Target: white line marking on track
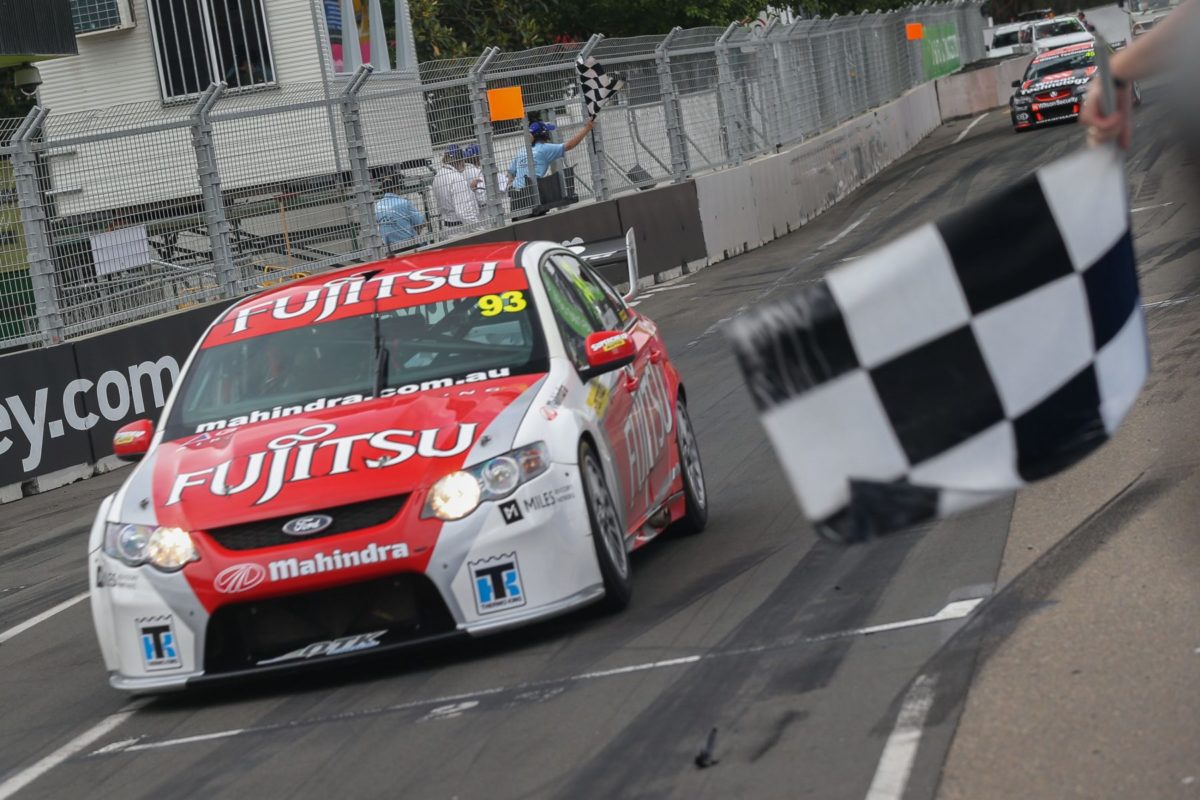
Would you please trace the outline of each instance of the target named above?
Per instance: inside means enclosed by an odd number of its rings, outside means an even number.
[[[1140,207],[1131,209],[1130,213],[1134,213],[1166,207],[1176,204],[1173,202],[1166,202],[1158,204]]]
[[[75,605],[90,596],[88,592],[83,592],[46,610],[23,622],[7,630],[0,633],[0,645],[42,622]]]
[[[853,231],[869,218],[875,209],[874,206],[856,221],[852,223],[831,239],[820,246],[819,250],[823,250],[835,244]]]
[[[644,291],[640,294],[647,295],[651,295],[667,291],[670,291],[682,288],[694,286],[695,282],[684,282],[686,283],[664,284]]]
[[[1144,309],[1149,309],[1176,305],[1185,303],[1200,297],[1200,295],[1190,295],[1182,297],[1141,304]]]
[[[146,704],[150,702],[150,698],[143,698],[130,702],[118,711],[108,716],[36,763],[17,773],[0,784],[0,800],[5,800],[34,781],[121,725]]]
[[[847,635],[867,635],[923,625],[931,623],[964,618],[974,611],[977,606],[983,602],[983,598],[974,598],[966,600],[954,601],[945,606],[935,615],[896,622],[877,625],[849,631]]]
[[[895,727],[885,743],[874,777],[866,796],[866,800],[900,800],[903,796],[921,740],[925,721],[934,699],[935,677],[921,675],[914,681],[901,706]]]
[[[141,737],[107,745],[89,753],[89,757],[154,750],[231,738],[247,734],[262,734],[306,727],[324,723],[357,719],[431,707],[473,708],[480,698],[509,694],[536,700],[544,698],[538,690],[558,688],[551,696],[557,695],[566,685],[605,678],[689,665],[714,659],[750,655],[805,645],[958,619],[968,616],[985,598],[973,598],[949,603],[934,615],[882,625],[783,640],[769,644],[690,655],[508,686],[497,687],[367,709],[256,726],[155,741],[141,741]],[[425,720],[434,717],[430,711]]]
[[[973,128],[987,116],[991,112],[985,112],[973,120],[957,137],[953,142],[953,144],[957,144],[962,141]]]

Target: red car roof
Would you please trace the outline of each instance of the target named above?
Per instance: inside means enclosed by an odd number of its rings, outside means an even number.
[[[477,294],[524,290],[528,285],[524,272],[513,262],[520,243],[502,242],[430,250],[324,272],[242,299],[227,310],[210,331],[203,344],[205,348],[261,334],[363,314],[375,309],[387,310]]]

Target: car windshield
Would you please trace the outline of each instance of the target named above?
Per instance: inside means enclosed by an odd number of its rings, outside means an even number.
[[[1008,31],[995,33],[992,43],[993,48],[1013,46],[1018,45],[1018,39],[1019,29],[1015,29]]]
[[[183,383],[167,425],[167,439],[356,402],[373,396],[378,378],[383,377],[381,396],[395,396],[520,374],[545,372],[548,367],[544,340],[532,303],[524,292],[514,291],[452,299],[268,333],[200,350]],[[377,356],[376,343],[385,354]]]
[[[1031,64],[1025,76],[1025,80],[1034,80],[1050,75],[1086,68],[1095,65],[1095,51],[1090,49],[1085,51],[1081,51],[1068,55]]]
[[[1072,17],[1068,17],[1041,24],[1035,26],[1037,38],[1042,39],[1078,33],[1087,31],[1078,19]]]

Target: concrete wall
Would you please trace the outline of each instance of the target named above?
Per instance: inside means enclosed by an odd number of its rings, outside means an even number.
[[[1012,81],[1021,78],[1031,59],[1031,53],[1002,61],[991,67],[957,73],[938,79],[935,83],[942,120],[975,115],[996,107],[1006,106],[1013,92]]]
[[[709,263],[726,259],[793,231],[841,199],[912,148],[941,123],[934,84],[925,84],[890,102],[827,133],[779,153],[695,179]]]

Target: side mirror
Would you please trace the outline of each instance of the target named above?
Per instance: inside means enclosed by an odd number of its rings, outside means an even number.
[[[1019,79],[1012,81],[1011,86],[1014,88],[1020,88],[1022,81]]]
[[[154,434],[154,425],[150,420],[142,419],[130,423],[118,429],[113,439],[113,446],[114,454],[121,460],[132,462],[140,461],[147,452]]]
[[[634,228],[629,228],[625,236],[626,251],[628,268],[629,288],[627,292],[622,298],[625,302],[630,302],[637,296],[639,289],[639,270],[635,235]]]
[[[614,331],[600,331],[588,335],[585,341],[585,347],[588,367],[580,372],[581,379],[585,382],[595,377],[627,366],[634,361],[636,354],[636,347],[632,338],[627,333]]]

